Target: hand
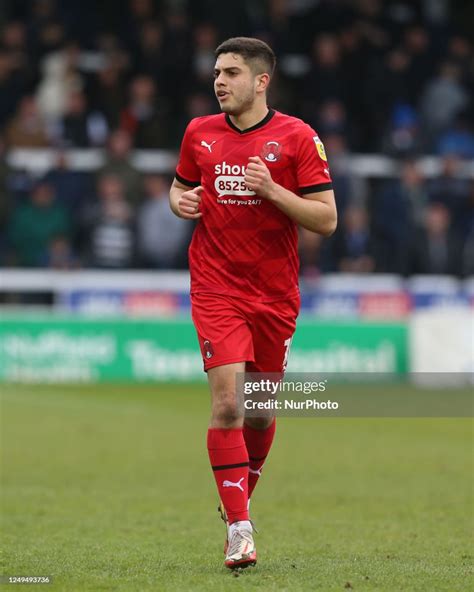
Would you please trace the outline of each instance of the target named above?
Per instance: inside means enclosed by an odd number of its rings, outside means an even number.
[[[201,194],[203,190],[203,186],[199,186],[187,191],[183,192],[178,201],[178,208],[180,217],[184,219],[188,219],[192,220],[200,218],[202,214],[199,210],[199,206],[201,202]]]
[[[275,184],[272,179],[270,171],[260,157],[256,156],[249,157],[249,163],[247,167],[244,179],[247,187],[258,195],[265,198],[269,198],[275,188]]]

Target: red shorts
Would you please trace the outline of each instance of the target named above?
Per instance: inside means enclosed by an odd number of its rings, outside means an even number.
[[[218,366],[239,362],[247,362],[246,372],[282,372],[285,368],[300,306],[300,296],[270,303],[259,303],[222,295],[198,293],[191,295],[192,317],[198,335],[205,371]]]

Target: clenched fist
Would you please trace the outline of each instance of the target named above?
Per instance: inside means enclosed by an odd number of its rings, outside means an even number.
[[[275,186],[275,184],[272,179],[270,171],[261,158],[257,156],[249,157],[249,163],[247,166],[244,180],[247,187],[258,195],[265,198],[269,198]]]
[[[187,191],[183,192],[178,201],[178,208],[180,217],[193,220],[200,218],[203,214],[198,210],[201,202],[201,194],[203,190],[203,186],[199,186]]]

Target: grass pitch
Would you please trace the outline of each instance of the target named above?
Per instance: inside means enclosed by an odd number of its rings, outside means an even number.
[[[84,591],[287,591],[464,591],[472,587],[472,480],[473,474],[472,421],[468,419],[350,419],[279,418],[275,443],[252,503],[252,514],[260,530],[256,538],[260,564],[237,575],[223,568],[224,528],[217,515],[217,495],[205,448],[209,404],[206,386],[2,387],[1,443],[2,447],[2,575],[53,575],[54,581],[45,590]]]

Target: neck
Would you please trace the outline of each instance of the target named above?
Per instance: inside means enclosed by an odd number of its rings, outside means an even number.
[[[245,130],[252,127],[257,124],[267,116],[269,109],[266,103],[263,103],[258,105],[254,105],[251,109],[242,113],[238,115],[229,115],[230,119],[235,126],[241,130]]]

